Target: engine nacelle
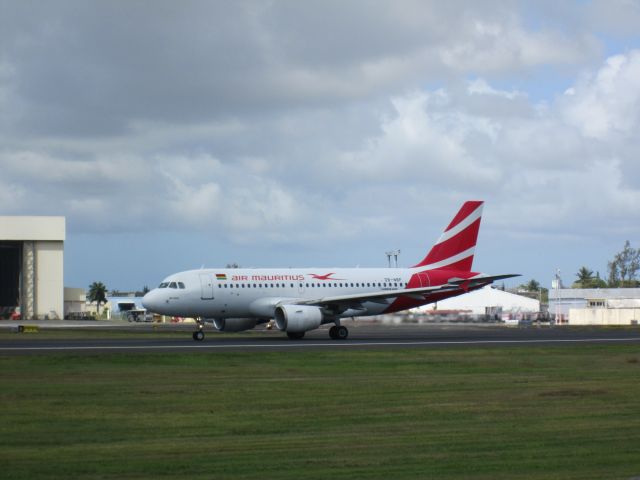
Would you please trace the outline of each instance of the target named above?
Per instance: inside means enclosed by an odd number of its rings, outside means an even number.
[[[256,326],[257,322],[257,318],[228,318],[226,319],[214,319],[213,322],[214,326],[218,331],[231,332],[237,332],[252,329]]]
[[[320,307],[300,305],[280,305],[275,310],[275,319],[277,328],[282,331],[297,333],[304,332],[318,328],[322,324],[323,316]]]

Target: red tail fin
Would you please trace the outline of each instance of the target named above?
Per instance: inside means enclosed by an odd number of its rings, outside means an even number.
[[[412,268],[422,267],[426,269],[447,269],[465,271],[471,270],[481,218],[483,205],[483,201],[466,201],[436,243],[424,259]]]

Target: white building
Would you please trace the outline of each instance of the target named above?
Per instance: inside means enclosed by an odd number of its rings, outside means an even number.
[[[84,314],[86,311],[86,291],[82,288],[72,288],[64,287],[64,313],[65,317],[75,314]]]
[[[557,315],[560,321],[573,325],[637,325],[640,320],[640,288],[600,288],[595,289],[567,289],[551,290],[549,294],[549,312],[552,316]]]
[[[537,314],[540,310],[540,304],[539,300],[515,294],[488,286],[481,289],[477,290],[455,297],[450,298],[437,302],[437,304],[431,304],[420,307],[419,311],[439,310],[458,311],[472,315],[498,315],[503,317],[508,316],[514,317],[519,315],[530,314]]]
[[[0,216],[0,316],[4,318],[11,312],[19,309],[23,318],[29,319],[38,318],[63,318],[63,256],[65,236],[65,217],[19,216]]]

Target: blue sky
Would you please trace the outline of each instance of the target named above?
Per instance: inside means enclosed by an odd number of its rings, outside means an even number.
[[[147,2],[127,3],[60,1],[43,3],[0,1],[0,215],[64,215],[67,219],[64,284],[80,288],[98,279],[112,289],[137,289],[155,284],[172,271],[237,262],[243,266],[383,266],[389,249],[402,249],[400,264],[406,266],[420,260],[465,199],[486,200],[474,268],[491,273],[520,273],[548,285],[557,267],[568,284],[583,264],[606,277],[606,264],[627,240],[640,247],[640,162],[640,1],[542,2],[363,2]]]

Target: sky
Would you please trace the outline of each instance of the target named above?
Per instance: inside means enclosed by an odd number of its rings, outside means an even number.
[[[83,287],[100,280],[110,289],[133,290],[155,285],[172,272],[237,263],[244,267],[386,267],[385,250],[400,249],[399,266],[410,266],[421,260],[465,199],[486,201],[473,270],[494,274],[521,273],[514,285],[533,278],[548,287],[557,268],[566,285],[583,265],[606,278],[607,263],[628,241],[639,248],[640,244],[640,0],[576,1],[304,1],[0,1],[0,215],[62,215],[66,217],[65,286]]]

